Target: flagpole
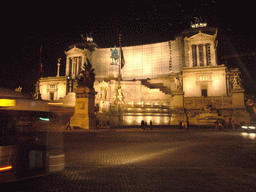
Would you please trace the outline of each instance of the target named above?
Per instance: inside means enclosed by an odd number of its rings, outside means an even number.
[[[38,100],[39,100],[43,99],[41,97],[39,86],[39,83],[40,75],[42,72],[42,65],[41,60],[42,48],[42,44],[40,47],[39,63],[38,78],[37,85],[38,83],[37,88],[38,86],[38,91],[37,95],[38,93],[37,97],[38,95]]]
[[[120,51],[119,62],[119,76],[118,81],[120,87],[121,73],[121,34],[119,34],[119,47]]]

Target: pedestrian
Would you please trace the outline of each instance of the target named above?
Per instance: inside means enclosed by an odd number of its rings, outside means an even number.
[[[141,129],[144,130],[144,120],[142,120],[141,123]]]
[[[190,127],[189,122],[189,121],[187,119],[187,129],[189,129],[189,125]]]
[[[145,131],[147,128],[147,122],[146,120],[144,126],[145,124]]]
[[[153,124],[151,119],[150,122],[150,130],[153,130]]]
[[[217,121],[216,119],[215,125],[215,129],[218,129],[219,127],[218,119]]]
[[[107,129],[111,130],[110,129],[110,123],[108,119],[107,124]]]
[[[232,129],[234,130],[235,129],[234,120],[232,120],[231,123]]]
[[[65,130],[67,130],[69,128],[71,131],[70,120],[71,119],[68,119],[67,124],[67,126]]]
[[[180,121],[179,126],[180,129],[182,129],[182,121]]]
[[[100,129],[99,128],[99,120],[97,118],[96,123],[96,130]]]

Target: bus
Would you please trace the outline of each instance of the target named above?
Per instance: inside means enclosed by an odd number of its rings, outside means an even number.
[[[65,158],[63,146],[63,138],[62,134],[51,131],[51,120],[52,116],[48,109],[48,101],[37,100],[33,99],[18,92],[3,88],[0,88],[0,183],[9,182],[44,175],[49,173],[63,170],[65,166]]]

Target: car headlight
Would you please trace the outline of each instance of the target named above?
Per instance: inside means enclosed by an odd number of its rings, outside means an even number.
[[[241,126],[241,128],[246,129],[247,129],[247,126]]]

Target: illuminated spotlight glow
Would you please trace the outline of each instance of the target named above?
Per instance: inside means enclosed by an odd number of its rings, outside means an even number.
[[[255,140],[256,138],[256,133],[242,133],[242,136],[248,138]]]
[[[244,129],[247,129],[247,126],[240,126]]]
[[[0,167],[0,171],[7,171],[12,169],[12,166],[11,165],[7,165],[9,166]]]
[[[249,126],[249,129],[255,129],[255,126]]]
[[[148,161],[146,160],[152,159],[165,154],[168,153],[177,151],[180,147],[173,147],[175,148],[171,148],[164,150],[160,151],[151,153],[149,154],[135,155],[131,157],[130,155],[126,158],[118,159],[118,161],[112,158],[114,157],[109,157],[109,159],[104,162],[101,162],[102,165],[113,165],[111,166],[125,165],[129,164],[138,163],[144,161]]]
[[[16,100],[8,99],[0,99],[0,107],[7,107],[16,106]]]
[[[50,119],[48,118],[39,117],[40,120],[45,121],[50,121]]]

